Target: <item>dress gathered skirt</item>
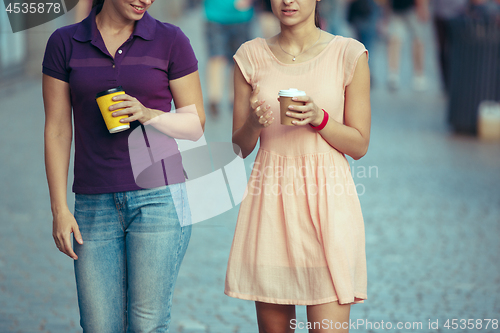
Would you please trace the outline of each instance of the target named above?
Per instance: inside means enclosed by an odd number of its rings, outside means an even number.
[[[362,44],[352,39],[335,36],[317,56],[306,62],[295,64],[283,64],[275,57],[264,39],[258,38],[243,44],[233,58],[248,83],[253,87],[260,86],[259,98],[272,106],[276,120],[269,126],[261,131],[260,146],[240,209],[229,259],[224,292],[231,297],[276,304],[314,305],[337,301],[341,304],[362,303],[367,297],[367,289],[364,224],[358,197],[349,164],[344,155],[331,146],[311,126],[285,126],[280,124],[277,96],[280,90],[294,88],[305,91],[318,106],[327,110],[331,119],[343,123],[345,87],[351,82],[358,59],[366,50]]]

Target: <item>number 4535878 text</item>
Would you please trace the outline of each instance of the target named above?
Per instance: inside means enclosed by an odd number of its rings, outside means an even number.
[[[61,13],[61,3],[10,3],[6,8],[6,12],[10,14],[12,13],[16,14],[20,13],[25,14],[34,14],[39,13],[37,14],[50,13]]]

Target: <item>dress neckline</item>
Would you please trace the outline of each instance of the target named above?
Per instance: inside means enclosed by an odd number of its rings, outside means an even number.
[[[270,48],[265,38],[259,38],[261,37],[257,38],[263,43],[264,47],[274,60],[281,65],[286,66],[296,66],[304,64],[306,64],[315,60],[321,56],[331,45],[337,39],[338,35],[335,35],[332,40],[330,40],[322,51],[312,58],[306,61],[302,62],[294,63],[290,64],[284,63],[277,58]]]

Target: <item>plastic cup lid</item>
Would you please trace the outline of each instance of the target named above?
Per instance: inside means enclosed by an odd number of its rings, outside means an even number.
[[[306,93],[297,89],[293,88],[291,88],[287,90],[280,90],[278,95],[284,97],[291,97],[302,96],[306,96]]]
[[[118,92],[124,91],[122,87],[123,86],[119,86],[97,93],[95,98],[97,99],[97,98],[110,94]]]

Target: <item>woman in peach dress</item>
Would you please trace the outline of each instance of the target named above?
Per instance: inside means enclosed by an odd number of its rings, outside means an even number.
[[[271,0],[273,12],[280,21],[281,32],[268,40],[257,38],[242,45],[235,55],[235,95],[233,129],[233,142],[239,146],[244,158],[252,152],[260,137],[260,146],[244,199],[241,205],[227,270],[225,293],[232,297],[255,301],[260,332],[293,332],[298,325],[295,319],[295,305],[306,305],[310,332],[348,332],[350,304],[360,303],[367,298],[364,224],[356,189],[345,154],[359,160],[367,152],[370,134],[370,78],[367,52],[362,44],[352,39],[332,35],[319,29],[316,7],[319,0]],[[295,98],[304,105],[289,108],[295,120],[293,126],[280,125],[278,91],[294,88],[307,92],[305,96]]]

